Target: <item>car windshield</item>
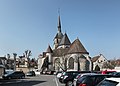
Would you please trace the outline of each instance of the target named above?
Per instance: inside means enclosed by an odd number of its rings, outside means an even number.
[[[80,78],[81,74],[78,74],[76,77],[76,79]]]
[[[11,74],[15,71],[5,71],[5,74]]]
[[[85,80],[86,76],[82,76],[82,77],[77,80],[80,82],[80,83]]]
[[[66,71],[65,73],[64,71],[62,75],[66,75]]]
[[[113,75],[120,75],[120,72],[114,72]]]
[[[114,81],[110,80],[104,80],[97,85],[98,86],[116,86],[119,82]]]
[[[33,73],[33,71],[29,71],[28,73]]]

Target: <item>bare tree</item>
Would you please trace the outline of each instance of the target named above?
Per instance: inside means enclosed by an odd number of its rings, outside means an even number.
[[[102,68],[109,69],[114,69],[115,65],[113,63],[109,62],[104,62]]]

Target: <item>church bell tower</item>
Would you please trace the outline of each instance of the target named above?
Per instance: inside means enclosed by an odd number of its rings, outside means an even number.
[[[60,15],[58,18],[58,27],[57,25],[58,31],[54,39],[54,49],[58,49],[57,48],[63,36],[63,34],[61,30],[61,26]]]

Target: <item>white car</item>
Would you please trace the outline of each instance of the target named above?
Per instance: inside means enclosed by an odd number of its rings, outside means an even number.
[[[58,71],[60,72],[57,72],[56,76],[58,79],[62,76],[63,72],[62,71]]]
[[[120,78],[107,78],[105,79],[98,84],[97,86],[120,86]]]

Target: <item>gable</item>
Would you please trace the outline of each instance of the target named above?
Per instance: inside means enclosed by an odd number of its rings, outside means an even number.
[[[66,33],[65,33],[62,39],[61,40],[60,44],[58,45],[70,45],[71,43]]]
[[[101,56],[96,56],[92,58],[92,62],[96,62],[99,58]]]
[[[89,54],[86,50],[82,44],[79,40],[80,39],[76,39],[71,45],[69,50],[68,53],[69,54],[78,53],[85,54]]]

